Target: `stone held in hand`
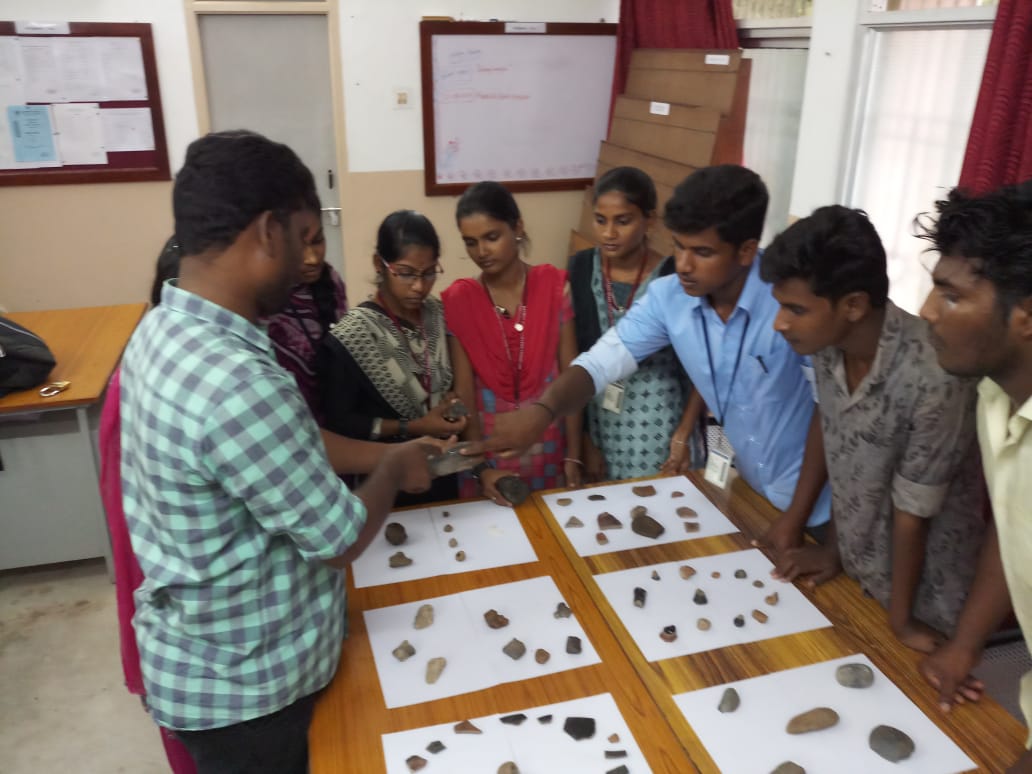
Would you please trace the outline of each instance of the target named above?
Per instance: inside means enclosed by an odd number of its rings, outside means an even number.
[[[677,640],[677,630],[675,625],[666,625],[661,631],[659,636],[664,642],[671,643]]]
[[[385,538],[390,544],[395,546],[403,544],[407,538],[407,533],[403,525],[397,522],[390,522],[385,529]]]
[[[623,525],[620,520],[609,512],[601,512],[597,518],[598,528],[601,530],[622,529]]]
[[[640,608],[644,607],[646,600],[647,593],[645,589],[640,587],[635,587],[633,591],[633,603],[635,607]]]
[[[582,651],[582,644],[580,638],[573,635],[567,636],[566,649],[566,653],[573,655],[580,654]]]
[[[434,623],[434,609],[432,604],[423,604],[418,609],[414,619],[413,626],[416,630],[427,628]]]
[[[844,687],[862,689],[870,687],[874,681],[874,671],[864,663],[849,663],[840,665],[836,670],[835,676],[838,683]]]
[[[723,693],[717,708],[720,713],[731,713],[737,710],[740,705],[740,696],[734,687],[727,687]]]
[[[428,684],[435,684],[446,666],[447,662],[444,657],[435,657],[428,661],[426,669],[425,679]]]
[[[526,482],[515,475],[507,475],[498,479],[495,484],[498,491],[505,499],[514,506],[519,506],[530,496],[530,489]]]
[[[458,734],[483,734],[482,730],[477,727],[469,720],[462,720],[453,727],[454,732]]]
[[[641,515],[636,517],[632,520],[631,529],[637,534],[652,539],[658,539],[665,531],[664,526],[648,515]]]
[[[488,626],[492,629],[499,629],[509,625],[509,619],[505,616],[499,613],[495,609],[491,609],[484,613],[484,618]]]
[[[583,522],[579,518],[575,516],[571,516],[566,522],[564,526],[567,528],[579,528],[584,526]]]
[[[839,720],[839,715],[833,709],[825,707],[817,707],[806,712],[798,714],[789,721],[786,727],[786,732],[794,735],[808,733],[823,730],[835,726]]]
[[[869,745],[871,749],[884,759],[894,763],[904,760],[910,757],[915,750],[915,743],[906,733],[894,727],[886,725],[879,725],[872,730],[869,736]]]
[[[502,649],[504,653],[514,660],[518,660],[526,653],[526,647],[523,642],[516,638],[512,638]]]
[[[706,593],[701,589],[697,589],[694,594],[693,599],[693,603],[700,605],[704,605],[708,603],[708,599]]]
[[[792,761],[785,761],[772,770],[771,774],[806,774],[805,769]]]
[[[641,485],[637,486],[632,486],[632,492],[635,496],[642,497],[648,497],[653,496],[657,493],[655,487],[651,485]]]
[[[568,717],[564,723],[563,730],[576,741],[593,738],[596,730],[596,722],[594,718],[584,717]]]
[[[413,560],[400,551],[399,551],[389,556],[389,568],[399,568],[409,566],[413,564]]]
[[[403,640],[396,648],[392,650],[392,655],[398,660],[403,662],[412,656],[416,653],[415,649],[408,640]]]
[[[469,415],[469,411],[465,404],[460,399],[455,399],[448,405],[442,413],[442,416],[445,420],[453,422]]]
[[[566,603],[561,601],[557,604],[556,609],[553,614],[553,617],[557,619],[567,618],[571,617],[572,613],[571,609],[567,605]]]
[[[410,771],[414,772],[422,770],[427,765],[427,761],[423,758],[417,755],[412,755],[406,759],[406,764]]]

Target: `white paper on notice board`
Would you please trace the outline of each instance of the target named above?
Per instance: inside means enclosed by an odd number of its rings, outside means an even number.
[[[150,108],[117,108],[100,110],[103,129],[104,143],[107,152],[150,151],[155,148]]]
[[[64,165],[107,164],[107,155],[103,143],[103,130],[98,103],[72,103],[70,104],[56,104],[52,106],[58,148],[61,161]]]

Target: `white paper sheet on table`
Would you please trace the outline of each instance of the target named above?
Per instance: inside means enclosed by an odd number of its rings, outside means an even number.
[[[383,735],[382,740],[387,774],[410,774],[405,761],[413,754],[428,760],[427,771],[466,772],[494,772],[504,761],[513,761],[524,774],[559,772],[565,774],[597,774],[623,764],[634,774],[642,774],[651,770],[611,695],[603,694],[500,714],[468,719],[484,733],[480,734],[455,734],[454,725],[466,718],[457,718],[454,722]],[[576,741],[562,730],[567,717],[590,717],[596,720],[596,732],[592,738]],[[527,715],[527,720],[517,726],[500,723],[500,717],[520,713]],[[605,759],[606,750],[625,750],[627,758]],[[434,755],[425,749],[433,741],[443,742],[445,749]],[[551,723],[542,724],[537,719],[552,714]],[[615,733],[620,737],[617,743],[608,742],[608,737]]]
[[[579,555],[587,556],[666,543],[737,532],[735,527],[687,477],[669,477],[635,483],[630,482],[567,492],[544,495],[543,499]],[[665,532],[656,539],[641,536],[631,530],[631,508],[644,504],[650,515],[665,527]],[[596,520],[601,512],[609,512],[623,523],[623,528],[603,531],[609,542],[605,545],[599,545],[595,535],[600,531]],[[658,493],[648,497],[640,497],[632,493],[632,487],[652,485]],[[698,513],[697,519],[683,519],[675,513],[678,507],[690,507]],[[577,516],[585,526],[569,528],[564,527],[571,516]],[[696,522],[700,526],[698,532],[686,533],[684,522]],[[601,495],[607,499],[600,501],[590,501],[588,496]],[[558,500],[564,498],[572,499],[571,505],[559,505]],[[676,491],[683,493],[682,497],[672,498],[671,494]]]
[[[647,660],[654,661],[831,626],[831,622],[792,585],[770,578],[772,564],[758,549],[740,551],[595,575],[594,579]],[[678,638],[669,644],[659,638],[660,631],[667,625],[676,625]],[[647,591],[645,607],[638,608],[633,605],[633,591],[636,586]],[[680,577],[679,567],[689,565],[697,571],[688,581]],[[751,616],[752,610],[760,610],[769,617],[762,625]],[[693,600],[697,589],[704,590],[707,604],[696,604]],[[712,626],[706,632],[697,627],[698,618],[707,618]],[[779,594],[777,604],[772,606],[763,600],[775,591]],[[736,627],[732,621],[738,615],[744,616],[744,627]],[[734,578],[734,571],[744,569],[747,578]],[[661,576],[658,582],[650,577],[654,570]],[[760,589],[753,585],[757,579],[764,584]],[[720,572],[718,580],[711,577],[713,572]]]
[[[864,655],[856,655],[677,695],[674,700],[720,770],[726,774],[768,772],[784,761],[792,760],[809,772],[833,771],[839,774],[888,774],[944,774],[975,769],[975,764]],[[916,744],[912,757],[897,763],[888,762],[868,748],[869,731],[881,724],[894,726],[908,734]],[[800,735],[789,735],[784,728],[791,717],[819,706],[831,707],[841,716],[838,724],[832,728]],[[865,663],[875,671],[874,685],[865,689],[844,688],[835,681],[835,670],[841,663]],[[742,703],[734,713],[722,714],[716,709],[727,686],[734,686]]]
[[[392,513],[378,535],[352,566],[354,582],[357,588],[537,561],[537,557],[514,510],[484,500],[432,508]],[[384,536],[386,525],[396,521],[404,526],[408,536],[404,544],[398,546],[390,545]],[[390,568],[388,558],[399,550],[414,561],[408,567]],[[465,553],[465,560],[460,562],[455,557],[459,549]],[[457,541],[455,548],[447,545],[452,537]],[[450,524],[452,532],[444,531]]]
[[[600,659],[575,616],[556,620],[552,615],[562,597],[552,578],[543,576],[390,607],[368,610],[363,613],[386,706],[391,708],[424,702],[599,663]],[[430,686],[425,680],[426,662],[435,657],[446,657],[447,665],[436,683]],[[434,606],[434,625],[416,630],[412,623],[420,606],[428,603]],[[509,626],[494,631],[484,622],[483,613],[493,608],[510,620]],[[515,661],[501,651],[512,638],[520,639],[528,649],[521,659]],[[398,661],[391,653],[403,640],[408,640],[417,652],[404,662]],[[566,639],[571,635],[581,638],[582,653],[574,655],[565,653]],[[548,650],[551,657],[546,664],[537,664],[533,655],[538,647]]]

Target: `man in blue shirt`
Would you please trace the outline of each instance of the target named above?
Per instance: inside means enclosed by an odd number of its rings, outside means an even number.
[[[758,274],[758,246],[768,203],[767,189],[757,174],[741,166],[723,165],[698,170],[678,186],[665,208],[664,221],[674,237],[676,274],[655,280],[644,297],[587,352],[578,357],[537,402],[501,418],[485,448],[507,454],[527,448],[556,417],[578,411],[597,393],[611,393],[607,404],[619,409],[618,381],[634,372],[643,358],[671,344],[691,381],[722,427],[734,450],[736,466],[745,480],[785,514],[766,537],[776,549],[799,544],[804,526],[814,528],[827,523],[830,502],[822,466],[802,467],[813,423],[814,403],[808,359],[796,354],[772,326],[779,306]]]

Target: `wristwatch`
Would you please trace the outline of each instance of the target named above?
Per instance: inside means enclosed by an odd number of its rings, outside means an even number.
[[[408,439],[408,423],[409,419],[404,418],[399,419],[399,424],[398,437],[403,440]]]
[[[495,468],[495,464],[493,460],[484,460],[476,465],[471,469],[471,473],[478,481],[480,478],[482,473],[486,470]]]

